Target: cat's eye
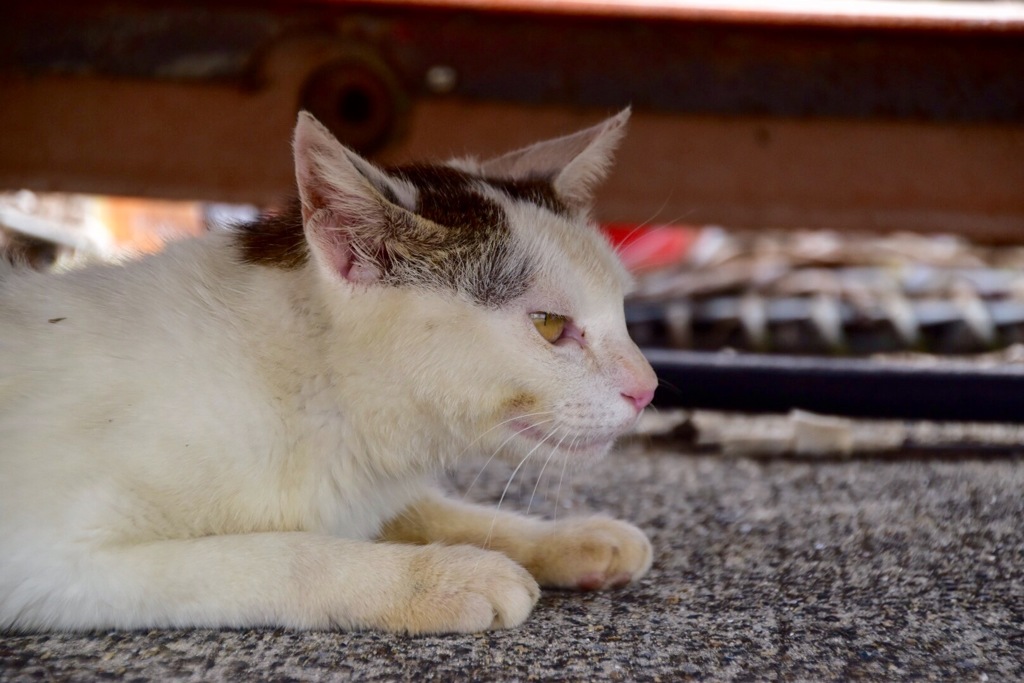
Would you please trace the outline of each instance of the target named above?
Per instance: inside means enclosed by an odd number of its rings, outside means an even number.
[[[548,342],[554,343],[561,338],[567,323],[567,318],[561,315],[544,312],[534,312],[529,314],[531,319],[540,335]]]

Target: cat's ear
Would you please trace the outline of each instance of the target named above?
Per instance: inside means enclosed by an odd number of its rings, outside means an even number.
[[[625,133],[625,127],[631,112],[627,109],[593,127],[562,137],[537,143],[529,146],[480,163],[480,172],[486,176],[518,179],[532,177],[551,177],[554,190],[566,201],[578,207],[585,207],[590,204],[594,188],[606,177],[611,165],[615,149]]]
[[[299,114],[293,141],[294,161],[303,222],[307,240],[320,262],[347,280],[361,282],[373,281],[381,276],[377,253],[387,226],[389,206],[401,205],[401,196],[408,190],[357,154],[343,146],[331,133],[310,114],[304,111]]]

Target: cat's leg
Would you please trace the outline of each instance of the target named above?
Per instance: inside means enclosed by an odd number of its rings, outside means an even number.
[[[623,585],[642,576],[650,567],[652,560],[651,545],[642,531],[633,525],[603,516],[595,516],[550,522],[447,499],[439,494],[432,494],[418,501],[386,525],[382,537],[386,540],[407,543],[434,543],[467,544],[501,552],[525,567],[542,586],[590,590]]]
[[[305,628],[381,629],[417,633],[468,632],[515,626],[525,620],[539,596],[538,585],[524,569],[502,554],[465,546],[417,546],[345,540],[302,532],[282,532],[146,542],[94,549],[78,557],[65,557],[61,563],[41,564],[39,573],[12,583],[9,575],[0,592],[0,629],[70,629],[176,627],[241,627],[265,625]]]

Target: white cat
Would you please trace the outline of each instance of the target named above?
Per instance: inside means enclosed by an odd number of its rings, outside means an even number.
[[[448,500],[431,485],[432,475],[471,452],[584,460],[602,455],[650,401],[657,379],[625,331],[622,302],[629,278],[586,214],[593,185],[603,178],[629,113],[625,112],[599,126],[488,160],[379,169],[345,148],[308,114],[300,114],[293,143],[300,202],[292,210],[236,230],[180,243],[151,258],[60,275],[0,269],[0,630],[279,625],[296,628],[373,628],[410,632],[465,632],[520,625],[538,599],[539,585],[588,589],[622,585],[648,571],[651,547],[639,528],[603,517],[549,522]]]

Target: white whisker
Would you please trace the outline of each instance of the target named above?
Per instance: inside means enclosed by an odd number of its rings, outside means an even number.
[[[500,508],[513,480],[523,465],[544,443],[547,439],[555,433],[553,431],[547,433],[526,455],[519,463],[513,471],[508,480],[497,503],[489,530],[485,538],[484,547],[488,547],[493,530]]]
[[[571,452],[575,449],[577,444],[583,436],[578,434],[570,443],[567,450]],[[562,476],[564,477],[566,470],[565,464],[563,465]],[[569,489],[570,491],[570,497],[572,488],[570,483]],[[568,503],[571,508],[571,496]],[[570,479],[571,481],[572,474],[570,469]],[[568,464],[569,460],[567,457],[566,464]],[[561,480],[560,478],[559,486],[561,487]]]
[[[618,244],[613,247],[614,252],[621,256],[621,252],[631,244],[628,240],[634,236],[639,231],[649,226],[655,222],[668,203],[667,198],[659,208],[650,218],[634,227]],[[660,221],[658,224],[668,226],[675,226],[682,220],[692,215],[695,211],[690,209],[667,221]]]
[[[554,521],[557,521],[560,501],[560,494],[565,473],[569,458],[567,457],[563,459],[563,465],[559,480],[558,486],[556,492],[556,499],[555,506]],[[570,452],[571,450],[571,444],[575,442],[575,438],[570,445]]]
[[[634,227],[619,243],[614,249],[617,253],[628,245],[627,241],[637,232],[648,226],[654,222],[665,208],[669,199],[666,198],[658,209],[647,219]]]
[[[569,434],[567,432],[551,450],[542,467],[538,475],[535,485],[531,494],[530,501],[527,508],[526,513],[528,515],[531,509],[541,480],[546,469],[552,458]]]
[[[456,457],[460,457],[466,453],[471,447],[491,432],[508,423],[527,418],[537,416],[552,415],[554,411],[537,411],[539,412],[527,413],[511,417],[496,424],[482,433],[470,442]]]
[[[475,485],[487,467],[504,446],[520,434],[531,429],[535,429],[541,425],[554,421],[554,417],[534,424],[530,424],[514,433],[505,439],[491,454],[467,489],[463,494],[463,500],[465,500],[469,493]],[[552,411],[544,411],[548,414],[552,414]],[[546,413],[535,413],[538,415]],[[512,418],[514,420],[520,418]]]

